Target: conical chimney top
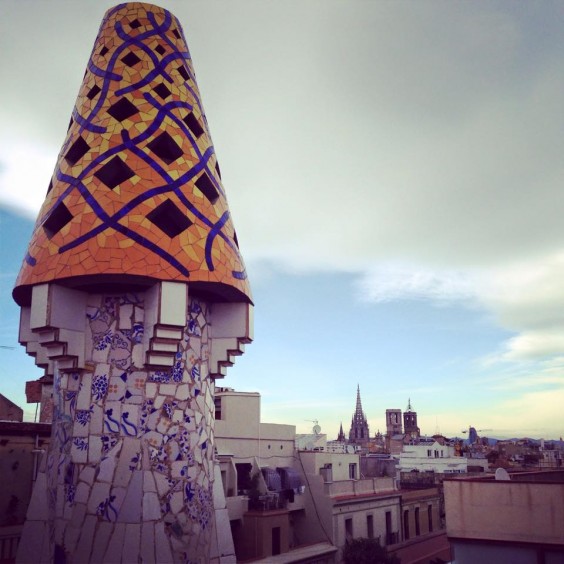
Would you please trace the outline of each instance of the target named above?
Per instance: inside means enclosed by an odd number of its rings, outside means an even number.
[[[13,293],[19,305],[27,305],[33,285],[55,281],[70,286],[105,290],[124,284],[131,288],[152,284],[156,280],[191,282],[191,290],[201,291],[220,301],[251,301],[251,294],[230,214],[189,51],[179,22],[169,11],[149,4],[131,3],[117,6],[106,13],[88,63],[67,133]]]

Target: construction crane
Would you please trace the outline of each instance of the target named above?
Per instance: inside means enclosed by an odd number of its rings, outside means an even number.
[[[482,432],[489,431],[493,431],[493,429],[489,428],[485,429],[475,429],[476,432]],[[466,429],[462,430],[460,431],[465,434],[470,432],[470,429],[473,427],[469,427],[469,428],[467,431]]]

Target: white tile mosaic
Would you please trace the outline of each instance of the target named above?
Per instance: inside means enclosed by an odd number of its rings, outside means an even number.
[[[122,296],[99,296],[97,301],[90,295],[88,312],[91,362],[88,372],[60,377],[55,392],[60,411],[53,425],[54,433],[46,473],[39,473],[38,483],[43,481],[49,503],[35,509],[34,517],[48,522],[52,515],[57,515],[55,540],[67,550],[71,545],[85,562],[113,561],[174,562],[207,560],[215,515],[214,498],[214,462],[213,457],[214,385],[201,358],[202,342],[208,342],[207,305],[192,298],[188,305],[186,330],[179,344],[174,367],[160,371],[141,369],[131,365],[131,352],[134,347],[134,326],[143,327],[144,320],[141,297]],[[223,493],[220,482],[215,488],[216,496]],[[80,562],[67,554],[69,563]],[[224,500],[218,510],[226,508]]]

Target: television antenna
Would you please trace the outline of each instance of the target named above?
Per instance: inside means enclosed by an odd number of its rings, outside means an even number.
[[[321,428],[318,423],[318,420],[305,420],[314,423],[312,430],[315,435],[319,435],[321,431]]]

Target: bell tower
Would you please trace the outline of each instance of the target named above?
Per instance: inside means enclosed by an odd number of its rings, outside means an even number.
[[[402,413],[400,409],[386,409],[386,432],[388,437],[390,438],[395,435],[402,434]]]
[[[412,408],[411,403],[409,398],[408,401],[408,405],[406,411],[403,415],[404,423],[404,430],[405,434],[410,436],[410,438],[415,439],[420,437],[420,430],[417,424],[417,414]]]

